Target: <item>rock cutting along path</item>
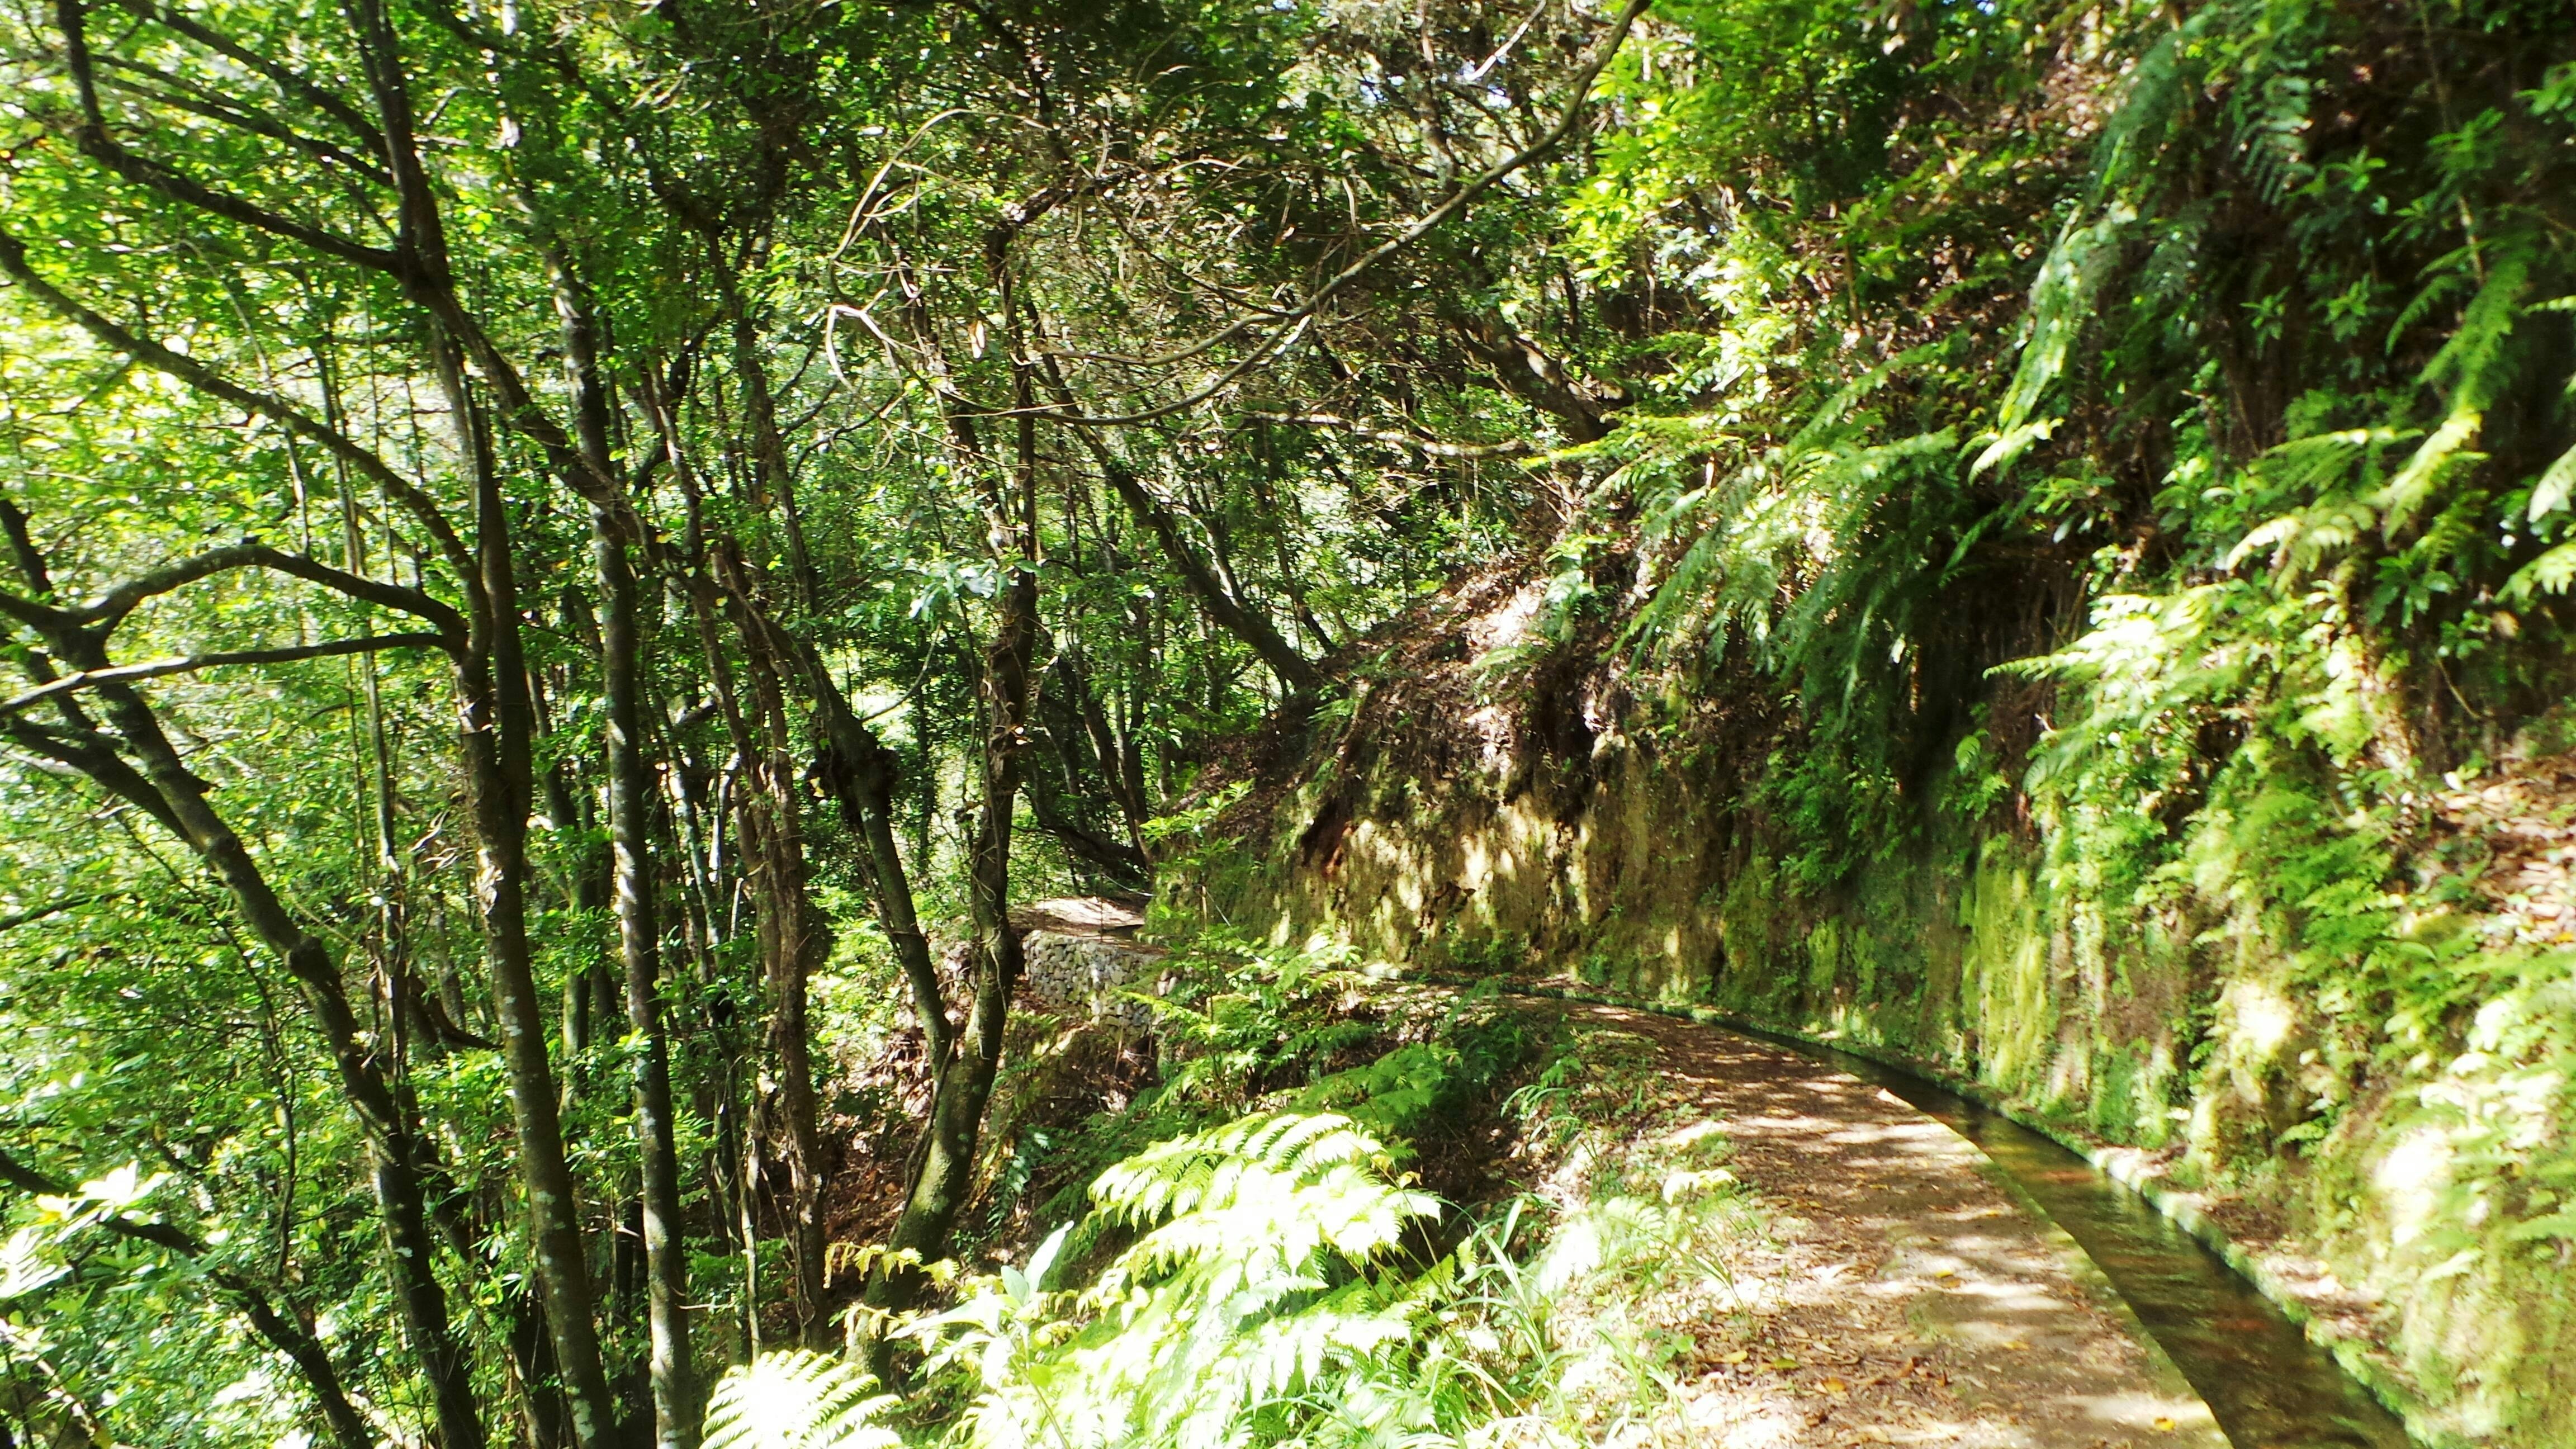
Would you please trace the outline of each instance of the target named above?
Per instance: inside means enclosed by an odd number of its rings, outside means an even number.
[[[1772,1213],[1772,1245],[1733,1265],[1738,1292],[1753,1311],[1749,1339],[1743,1321],[1706,1326],[1677,1405],[1695,1441],[1735,1449],[1892,1444],[2004,1449],[2225,1448],[2215,1419],[2074,1242],[2025,1201],[1977,1147],[1893,1095],[1784,1049],[1716,1028],[1610,1007],[1568,1007],[1576,1020],[1646,1038],[1674,1087],[1694,1094],[1735,1145],[1730,1167]]]

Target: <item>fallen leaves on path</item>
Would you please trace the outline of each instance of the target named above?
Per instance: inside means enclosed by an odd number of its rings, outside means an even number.
[[[1730,1243],[1721,1274],[1689,1276],[1619,1307],[1629,1334],[1683,1345],[1668,1366],[1674,1390],[1662,1405],[1607,1426],[1600,1442],[1628,1449],[1687,1444],[1736,1449],[1852,1449],[1858,1445],[1959,1446],[1963,1449],[2118,1449],[2186,1443],[2225,1445],[2203,1407],[2065,1256],[2071,1250],[1984,1174],[1993,1170],[1969,1143],[1895,1098],[1785,1051],[1724,1031],[1601,1006],[1572,1012],[1580,1031],[1625,1035],[1651,1065],[1649,1086],[1629,1089],[1624,1143],[1581,1142],[1554,1164],[1541,1193],[1564,1201],[1598,1191],[1620,1169],[1653,1175],[1673,1143],[1699,1149],[1723,1134],[1726,1178],[1743,1186],[1748,1229]]]

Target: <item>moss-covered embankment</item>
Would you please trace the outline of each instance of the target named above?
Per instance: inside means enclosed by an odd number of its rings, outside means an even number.
[[[1453,589],[1359,662],[1346,697],[1273,745],[1239,797],[1176,862],[1174,900],[1286,943],[1322,936],[1418,968],[1570,976],[1606,990],[1709,1005],[1773,1027],[1904,1056],[2076,1135],[2135,1150],[2131,1166],[2193,1201],[2257,1257],[2431,1443],[2561,1446],[2576,1442],[2576,975],[2566,865],[2576,858],[2576,769],[2532,735],[2484,776],[2366,808],[2261,736],[2206,738],[2187,782],[2164,795],[2028,788],[2029,745],[2016,756],[1982,727],[1998,697],[1959,713],[1935,767],[1862,800],[1787,707],[1713,689],[1680,704],[1581,642],[1525,648],[1539,583],[1499,575]]]

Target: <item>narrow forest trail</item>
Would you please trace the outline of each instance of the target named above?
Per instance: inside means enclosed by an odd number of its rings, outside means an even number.
[[[1769,1241],[1732,1264],[1739,1309],[1712,1322],[1675,1325],[1697,1342],[1678,1391],[1684,1416],[1704,1442],[1739,1449],[1879,1444],[1971,1446],[1975,1449],[2110,1449],[2110,1445],[2226,1446],[2213,1416],[2073,1241],[2018,1196],[1987,1156],[1948,1127],[1885,1091],[1790,1051],[1724,1030],[1611,1006],[1568,1005],[1575,1022],[1644,1039],[1675,1092],[1692,1097],[1735,1145],[1729,1168],[1771,1210]]]

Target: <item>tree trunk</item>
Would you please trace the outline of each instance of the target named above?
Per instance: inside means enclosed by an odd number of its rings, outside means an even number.
[[[1077,655],[1068,653],[1062,663],[1079,717],[1124,821],[1130,846],[1145,863],[1150,878],[1151,865],[1143,828],[1153,813],[1145,791],[1142,765],[1133,745],[1133,732],[1114,727]]]
[[[715,547],[719,577],[734,605],[736,629],[744,643],[757,743],[749,761],[752,780],[744,801],[746,860],[752,871],[763,960],[770,992],[771,1026],[780,1104],[785,1118],[794,1291],[800,1338],[812,1343],[824,1324],[823,1240],[820,1213],[820,1133],[811,1062],[808,983],[812,967],[828,950],[828,934],[809,896],[800,814],[801,803],[785,714],[781,660],[747,576],[747,566],[728,539]]]
[[[532,794],[531,722],[506,505],[483,432],[454,357],[442,347],[442,380],[477,487],[476,546],[482,595],[460,675],[465,775],[475,828],[480,922],[507,1072],[521,1182],[526,1192],[532,1258],[579,1449],[603,1449],[613,1441],[616,1416],[601,1361],[576,1194],[562,1138],[556,1083],[549,1064],[544,1004],[535,982],[526,917],[527,823]]]
[[[1155,536],[1163,552],[1210,620],[1248,646],[1291,693],[1313,694],[1323,686],[1323,676],[1313,663],[1285,639],[1268,617],[1236,597],[1185,539],[1177,511],[1154,495],[1133,471],[1084,432],[1082,437],[1090,444],[1110,486]]]
[[[779,648],[795,660],[813,712],[819,744],[813,775],[832,796],[846,825],[864,845],[873,904],[922,1018],[927,1058],[934,1072],[943,1067],[953,1046],[952,1030],[927,940],[919,921],[908,871],[893,833],[893,795],[900,763],[850,707],[813,646],[788,634],[763,616],[759,622],[776,634]]]
[[[641,1199],[634,1206],[643,1243],[649,1341],[648,1376],[658,1449],[695,1449],[697,1430],[686,1308],[688,1284],[666,1028],[657,994],[661,965],[651,810],[656,787],[643,736],[643,618],[629,542],[650,546],[650,538],[628,538],[631,515],[603,497],[592,504],[593,556],[601,613],[597,635],[602,665],[610,874],[623,970],[623,1005],[628,1026],[637,1039],[633,1088]],[[549,253],[564,350],[564,370],[574,398],[575,438],[590,471],[598,480],[616,477],[609,432],[609,400],[598,362],[599,328],[568,264]]]
[[[1034,573],[1016,570],[1000,601],[1002,617],[987,648],[985,694],[990,716],[984,755],[985,799],[969,853],[970,901],[974,933],[974,993],[960,1044],[937,1076],[926,1150],[889,1245],[897,1251],[912,1250],[927,1260],[943,1257],[972,1179],[981,1126],[1001,1058],[1010,995],[1023,969],[1020,942],[1008,925],[1008,871],[1028,695],[1028,667],[1036,635]]]
[[[1105,480],[1131,512],[1153,533],[1166,558],[1200,604],[1205,616],[1253,650],[1291,694],[1312,695],[1324,684],[1323,675],[1307,657],[1288,642],[1271,621],[1228,588],[1225,580],[1188,545],[1178,513],[1150,490],[1133,470],[1085,427],[1072,429],[1091,453]],[[1072,392],[1049,365],[1048,381],[1060,410],[1074,409]]]
[[[637,1041],[634,1088],[650,1340],[649,1375],[659,1449],[693,1449],[697,1439],[687,1318],[687,1258],[682,1232],[680,1178],[675,1146],[667,1035],[657,993],[660,963],[655,874],[650,850],[653,785],[641,735],[641,635],[636,582],[614,519],[594,511],[594,550],[604,612],[602,638],[609,828],[614,861],[614,899],[624,971],[626,1016]]]
[[[748,1095],[735,1085],[745,1075],[735,1012],[729,996],[712,996],[708,1035],[720,1065],[708,1093],[708,1113],[716,1128],[708,1178],[718,1220],[745,1262],[739,1328],[744,1352],[759,1350],[757,1247],[749,1141],[754,1132],[742,1104]],[[641,390],[684,498],[686,574],[683,581],[719,719],[737,760],[748,764],[758,754],[719,622],[720,592],[698,479],[683,447],[671,402],[648,370]],[[728,780],[732,766],[705,772],[716,788],[702,809],[690,806],[703,842],[703,872],[707,882],[702,969],[713,970],[715,948],[731,934],[723,901],[713,884],[724,878]],[[738,822],[750,821],[752,810],[738,805],[732,812]],[[734,853],[740,854],[743,829],[734,826]],[[693,789],[682,775],[683,797]]]
[[[969,853],[974,989],[959,1048],[939,1070],[918,1171],[888,1245],[930,1261],[943,1257],[972,1180],[981,1126],[1002,1055],[1010,998],[1023,968],[1021,942],[1008,923],[1010,846],[1031,702],[1031,665],[1038,639],[1035,508],[1036,453],[1029,372],[1024,364],[1014,368],[1019,419],[1015,462],[1007,489],[982,455],[970,418],[952,410],[950,428],[982,481],[988,548],[1010,575],[997,600],[996,624],[987,642],[981,683],[986,723],[982,767],[985,799]],[[918,1288],[911,1274],[882,1274],[869,1285],[869,1300],[877,1307],[896,1306]]]
[[[563,1449],[572,1442],[566,1403],[560,1389],[546,1316],[534,1293],[523,1286],[503,1291],[498,1310],[506,1334],[507,1372],[519,1404],[528,1449]]]

